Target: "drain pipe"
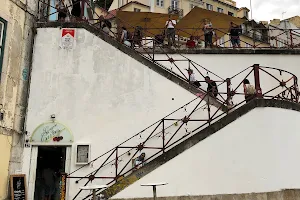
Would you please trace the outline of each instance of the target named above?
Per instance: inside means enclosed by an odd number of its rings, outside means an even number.
[[[154,0],[149,0],[150,12],[154,12],[154,8],[155,4],[154,5]]]

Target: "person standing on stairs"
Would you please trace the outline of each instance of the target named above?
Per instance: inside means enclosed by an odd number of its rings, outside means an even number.
[[[209,76],[206,76],[205,78],[205,82],[208,84],[207,90],[208,94],[210,94],[212,96],[217,97],[218,93],[218,89],[217,85],[215,81],[211,80]]]
[[[248,79],[244,79],[243,82],[244,93],[246,102],[247,103],[253,99],[255,98],[256,94],[256,90],[254,86],[250,84],[249,80]]]
[[[196,87],[197,88],[199,88],[201,86],[200,82],[196,80],[195,75],[196,74],[194,74],[192,69],[187,69],[189,77],[189,83]]]
[[[129,43],[130,37],[129,33],[125,27],[122,27],[121,39],[121,43],[125,44],[125,45],[130,47],[131,45],[130,41]]]

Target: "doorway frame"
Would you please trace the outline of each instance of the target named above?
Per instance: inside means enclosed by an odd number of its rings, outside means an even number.
[[[33,144],[31,148],[30,161],[29,180],[28,181],[30,187],[28,187],[28,200],[34,200],[35,186],[36,176],[37,164],[38,152],[38,148],[43,146],[54,147],[64,147],[66,148],[65,165],[65,172],[70,174],[72,155],[72,144],[50,145],[43,144],[45,145],[39,145],[35,144],[34,146]],[[69,194],[69,187],[68,180],[66,180],[66,200]]]

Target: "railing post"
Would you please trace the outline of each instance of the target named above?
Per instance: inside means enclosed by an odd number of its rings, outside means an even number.
[[[292,30],[289,30],[290,34],[290,40],[291,44],[290,46],[293,50],[293,37]]]
[[[117,183],[118,180],[118,147],[116,147],[116,152],[115,165],[115,179]]]
[[[83,19],[85,8],[85,0],[81,0],[81,14],[80,17],[82,21]],[[79,3],[80,3],[80,2],[79,1]]]
[[[60,200],[65,200],[66,198],[66,181],[67,175],[66,173],[62,173],[61,175],[60,188]]]
[[[165,128],[164,123],[164,119],[162,119],[162,134],[163,148],[163,153],[165,153],[165,129],[164,131]]]
[[[207,95],[208,99],[208,103],[207,101],[208,109],[208,121],[209,125],[211,125],[211,121],[210,108],[210,96],[209,91]]]
[[[230,78],[228,78],[226,79],[227,87],[227,95],[226,104],[229,105],[229,102],[231,98],[231,90],[230,85],[231,87],[231,82]]]
[[[259,69],[259,64],[255,64],[253,65],[254,69],[254,75],[255,85],[256,93],[256,97],[261,98],[262,98],[262,92],[260,84],[260,80]]]
[[[295,95],[295,102],[298,102],[298,95],[299,97],[298,89],[298,85],[297,81],[298,83],[297,78],[296,76],[293,76],[294,83],[293,87],[294,85]]]
[[[153,42],[152,47],[153,51],[152,54],[153,52],[153,57],[152,58],[153,62],[155,62],[154,58],[155,54],[155,39],[156,38],[152,39],[152,44]]]

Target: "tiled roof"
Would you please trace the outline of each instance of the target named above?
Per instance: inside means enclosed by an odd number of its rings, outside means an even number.
[[[116,17],[117,11],[120,9],[115,9],[108,12],[108,14],[103,18],[107,19],[111,19],[115,17]]]
[[[108,14],[103,18],[107,19],[111,19],[115,17],[116,17],[117,11],[119,10],[123,10],[121,9],[131,4],[136,4],[147,7],[151,7],[149,6],[136,1],[131,1],[126,4],[117,9],[112,10],[108,12]]]

